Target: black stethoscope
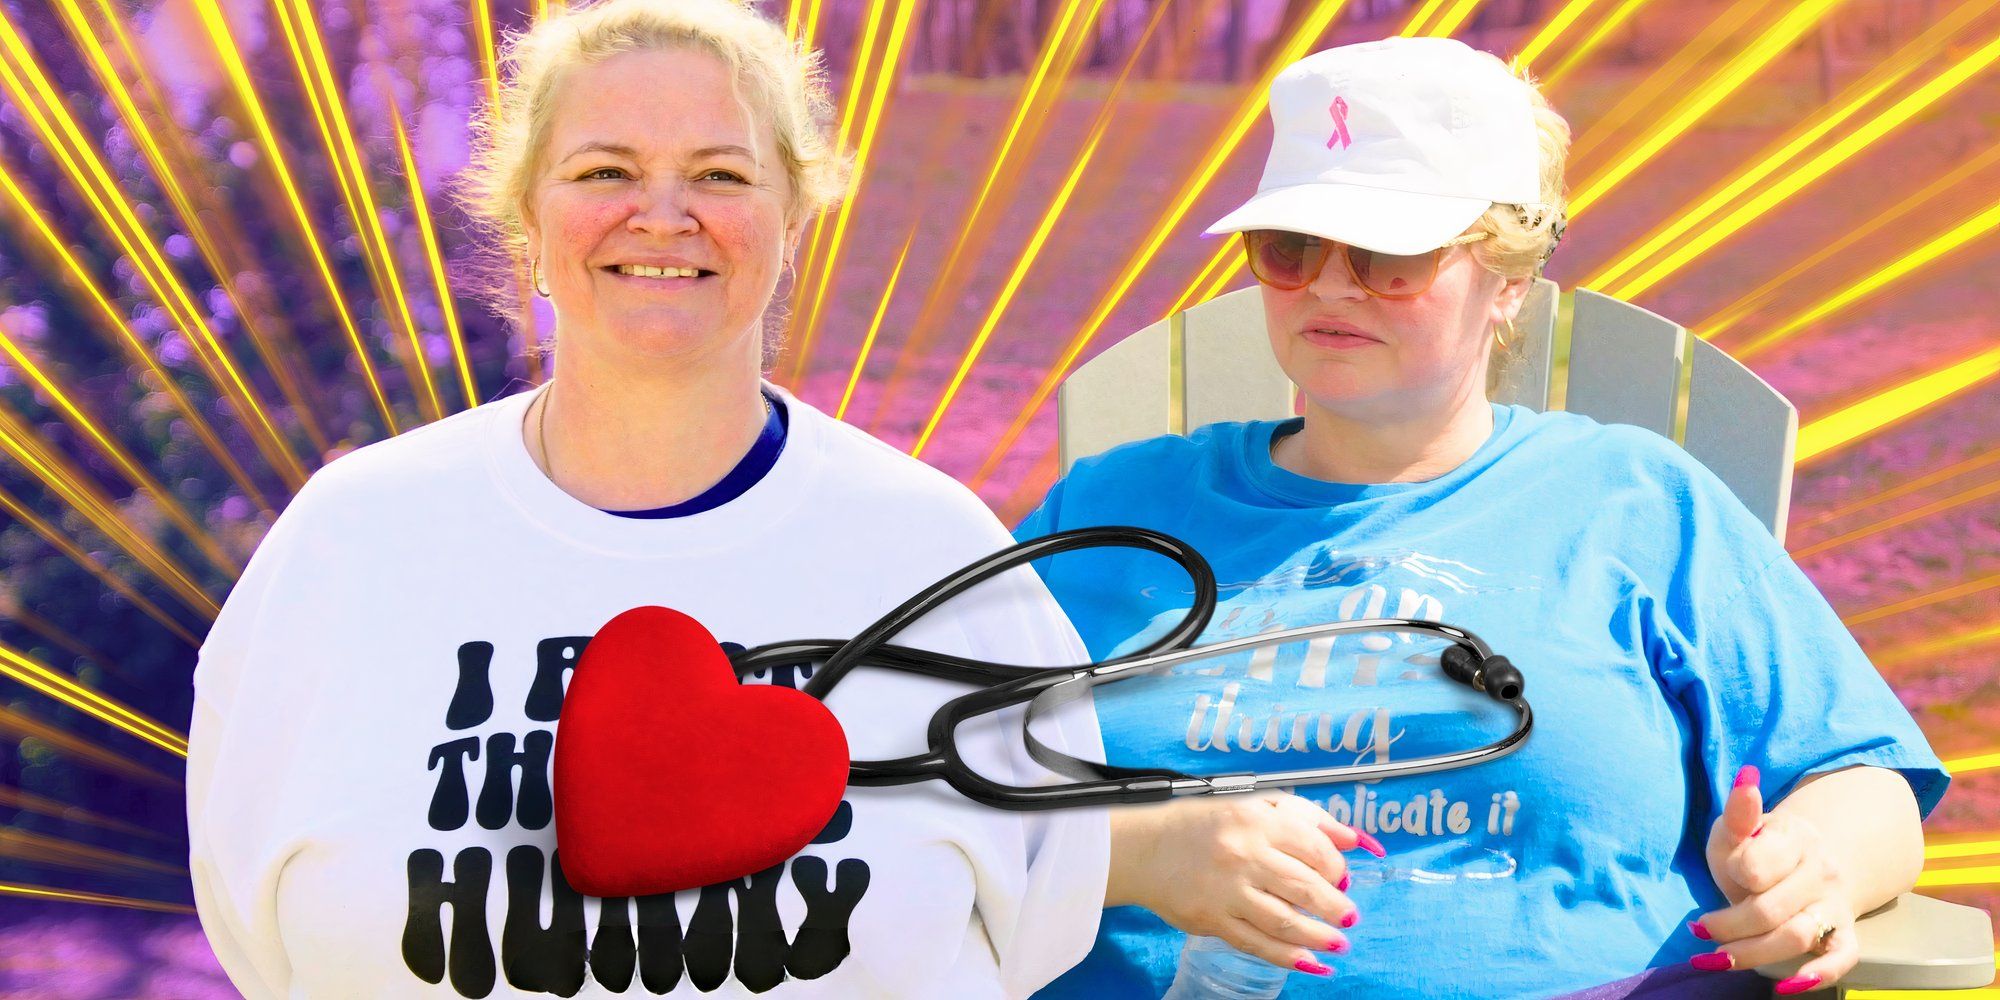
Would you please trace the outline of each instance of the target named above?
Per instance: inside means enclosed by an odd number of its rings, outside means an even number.
[[[850,762],[850,786],[898,785],[939,778],[971,800],[994,807],[1019,810],[1161,801],[1170,798],[1414,775],[1460,768],[1497,759],[1519,748],[1532,731],[1533,719],[1520,671],[1472,632],[1435,621],[1388,618],[1313,625],[1193,647],[1217,607],[1217,583],[1208,562],[1186,543],[1162,533],[1132,526],[1072,529],[1014,545],[964,567],[905,602],[851,640],[797,640],[763,645],[730,657],[739,678],[771,667],[823,660],[802,691],[821,700],[846,676],[863,663],[978,686],[977,690],[948,701],[931,716],[925,752],[897,759]],[[1121,767],[1084,760],[1055,750],[1033,736],[1032,722],[1106,683],[1163,672],[1173,666],[1271,645],[1362,631],[1425,634],[1450,641],[1439,660],[1445,675],[1515,709],[1518,721],[1511,734],[1478,748],[1389,762],[1202,777],[1166,769]],[[1002,664],[891,645],[888,640],[951,598],[996,575],[1032,561],[1065,552],[1096,547],[1125,547],[1149,551],[1172,559],[1190,575],[1196,598],[1181,622],[1158,639],[1125,657],[1071,667],[1037,667]],[[1076,780],[1063,784],[1020,786],[996,782],[974,771],[959,753],[956,729],[974,717],[1026,704],[1022,725],[1027,753],[1048,769]]]

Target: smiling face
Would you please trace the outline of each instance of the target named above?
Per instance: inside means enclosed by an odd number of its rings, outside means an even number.
[[[523,216],[529,256],[539,261],[565,350],[579,350],[624,365],[663,361],[681,365],[716,356],[759,363],[763,314],[798,230],[785,218],[792,188],[772,131],[748,97],[740,99],[727,65],[707,52],[690,49],[631,51],[573,69],[556,88],[548,133]]]
[[[1299,289],[1287,291],[1260,284],[1269,337],[1279,365],[1311,404],[1350,419],[1384,423],[1407,419],[1415,412],[1440,412],[1469,398],[1483,399],[1492,331],[1516,314],[1530,285],[1528,278],[1509,281],[1481,266],[1465,246],[1445,249],[1433,285],[1417,298],[1390,300],[1372,296],[1353,280],[1336,247],[1315,281]]]

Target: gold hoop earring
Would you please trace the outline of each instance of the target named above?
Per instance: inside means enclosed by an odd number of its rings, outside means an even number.
[[[543,281],[539,265],[539,258],[531,260],[531,282],[536,293],[542,297],[546,298],[550,297],[550,293]]]
[[[1504,351],[1508,349],[1511,343],[1518,341],[1518,334],[1513,320],[1509,318],[1503,321],[1508,336],[1502,337],[1497,327],[1494,332],[1494,337],[1498,348]]]

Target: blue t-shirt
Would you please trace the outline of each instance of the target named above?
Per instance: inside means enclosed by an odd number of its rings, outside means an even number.
[[[1015,532],[1022,539],[1082,526],[1130,523],[1188,540],[1215,566],[1222,602],[1201,643],[1332,621],[1390,617],[1437,620],[1471,630],[1522,669],[1537,727],[1514,755],[1464,770],[1298,789],[1342,821],[1378,834],[1389,852],[1385,862],[1350,851],[1359,921],[1331,979],[1292,975],[1284,996],[1511,997],[1549,995],[1612,981],[1713,948],[1691,937],[1683,922],[1726,903],[1705,869],[1705,839],[1739,767],[1758,765],[1767,802],[1778,801],[1808,775],[1863,763],[1901,770],[1927,815],[1949,781],[1928,743],[1829,606],[1770,534],[1699,461],[1656,433],[1496,404],[1492,436],[1461,466],[1430,482],[1361,485],[1320,482],[1274,466],[1269,445],[1300,421],[1229,423],[1132,444],[1078,463]],[[1109,762],[1216,773],[1383,761],[1479,746],[1511,731],[1513,711],[1441,676],[1438,641],[1371,633],[1290,645],[1179,669],[1173,678],[1100,687],[1098,706]],[[1148,553],[1103,549],[1052,556],[1036,566],[1099,660],[1168,628],[1192,602],[1185,576],[1170,562]],[[1148,910],[1108,909],[1093,952],[1038,997],[1158,996],[1171,981],[1183,938]]]

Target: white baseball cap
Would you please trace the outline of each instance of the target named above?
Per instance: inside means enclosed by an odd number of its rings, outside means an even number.
[[[1434,249],[1459,236],[1495,203],[1533,205],[1541,203],[1539,142],[1530,89],[1498,60],[1449,38],[1395,37],[1317,52],[1285,68],[1269,90],[1274,140],[1256,195],[1205,231],[1207,236],[1266,228],[1301,232],[1383,253],[1414,254]]]

